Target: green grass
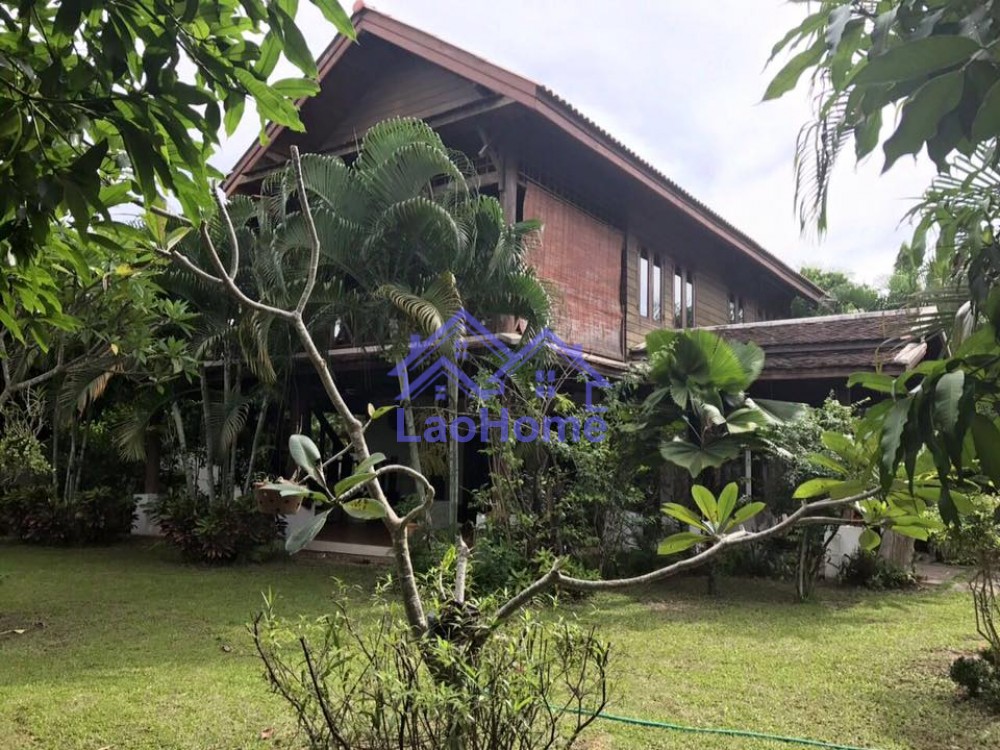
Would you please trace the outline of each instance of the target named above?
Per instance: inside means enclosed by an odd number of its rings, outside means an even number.
[[[282,614],[320,614],[327,604],[333,576],[370,590],[373,570],[305,558],[240,568],[214,569],[182,565],[164,546],[133,543],[116,548],[66,551],[0,544],[0,631],[25,627],[27,633],[0,635],[0,747],[70,749],[298,747],[295,729],[282,702],[268,693],[244,627],[266,589],[277,592]],[[694,725],[742,728],[890,750],[967,750],[1000,747],[1000,722],[958,698],[945,673],[955,654],[976,647],[969,596],[957,590],[877,595],[824,587],[816,604],[793,604],[789,585],[727,580],[718,599],[703,596],[703,582],[693,578],[625,595],[604,595],[567,608],[585,621],[599,623],[616,650],[613,713]],[[792,745],[635,728],[602,722],[591,730],[582,746],[593,749],[686,748],[768,750]],[[368,607],[361,592],[353,606]]]

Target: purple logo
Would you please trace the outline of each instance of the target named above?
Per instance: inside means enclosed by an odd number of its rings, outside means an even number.
[[[407,432],[403,410],[396,409],[397,442],[462,442],[500,440],[505,442],[512,438],[520,442],[578,442],[582,440],[600,443],[605,437],[607,425],[601,414],[607,409],[597,404],[598,389],[609,388],[610,382],[587,362],[580,347],[570,346],[549,329],[545,329],[514,350],[465,310],[461,310],[425,340],[416,335],[411,338],[409,355],[388,373],[404,384],[396,401],[413,403],[432,394],[435,404],[447,405],[449,385],[471,403],[481,404],[475,415],[458,415],[449,420],[435,414],[415,424],[414,435]],[[547,403],[556,397],[559,384],[571,379],[583,386],[584,416],[532,416],[511,414],[506,406],[500,408],[498,414],[491,414],[484,402],[503,395],[513,373],[526,369],[543,360],[547,366],[534,369],[534,397]],[[463,366],[468,360],[470,348],[480,351],[485,358],[501,364],[485,378],[472,379]]]

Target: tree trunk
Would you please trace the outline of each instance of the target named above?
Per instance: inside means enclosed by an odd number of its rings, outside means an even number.
[[[193,503],[197,498],[197,473],[195,460],[189,451],[182,416],[178,405],[175,400],[171,405],[171,414],[173,419],[182,461],[189,498]]]
[[[460,492],[459,483],[460,472],[459,467],[459,442],[449,435],[447,444],[448,448],[448,466],[449,470],[448,485],[448,505],[449,533],[453,539],[458,533],[458,516]],[[457,384],[454,380],[450,380],[448,386],[449,411],[452,425],[458,414],[458,389]]]
[[[415,423],[412,404],[408,397],[403,399],[402,406],[404,417],[405,429],[409,435],[416,435]],[[408,396],[409,392],[409,383],[408,374],[405,363],[401,360],[397,360],[396,366],[401,394]],[[409,442],[408,446],[410,466],[416,471],[423,474],[418,442]],[[423,486],[418,482],[414,482],[417,499],[420,504],[424,503],[425,495]],[[425,520],[429,532],[430,513]]]
[[[883,533],[882,541],[879,551],[879,555],[888,561],[907,570],[912,570],[915,547],[915,539],[888,530]]]
[[[199,366],[199,376],[202,406],[202,411],[204,438],[206,457],[206,466],[208,474],[207,485],[207,493],[210,505],[215,505],[215,441],[211,423],[211,407],[209,390],[204,366]]]
[[[243,494],[246,495],[250,492],[257,454],[269,405],[269,397],[265,394],[261,404],[249,454],[247,471],[243,486]]]

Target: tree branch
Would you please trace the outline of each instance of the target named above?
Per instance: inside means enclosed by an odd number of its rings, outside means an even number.
[[[756,532],[738,531],[724,536],[709,548],[695,555],[642,575],[628,578],[601,580],[588,580],[564,576],[557,565],[526,589],[511,599],[499,609],[496,615],[496,623],[502,622],[516,612],[536,595],[555,585],[578,591],[594,591],[613,590],[646,584],[672,577],[682,572],[699,567],[722,553],[725,549],[776,536],[789,530],[817,511],[848,505],[876,495],[879,490],[874,489],[846,498],[834,500],[822,500],[804,505],[781,521],[766,529]],[[837,521],[825,517],[823,521]]]
[[[292,144],[290,151],[299,196],[310,237],[310,260],[306,282],[295,309],[296,314],[301,315],[313,292],[318,272],[320,249],[320,241],[312,212],[309,205],[298,147]]]

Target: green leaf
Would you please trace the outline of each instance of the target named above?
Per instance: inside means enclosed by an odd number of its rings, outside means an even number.
[[[287,78],[273,82],[272,87],[275,91],[284,96],[295,99],[314,96],[320,92],[320,86],[316,81],[306,78]]]
[[[397,408],[397,405],[389,405],[376,408],[372,404],[368,404],[368,413],[369,417],[372,421],[376,421],[389,412]]]
[[[700,528],[706,531],[708,530],[702,518],[698,517],[692,510],[682,505],[675,503],[666,503],[661,507],[661,511],[666,515],[670,516],[688,525]]]
[[[883,54],[869,61],[853,80],[856,85],[863,86],[882,84],[890,84],[913,80],[965,62],[981,49],[980,45],[968,37],[949,35],[936,35],[903,43],[890,49]]]
[[[770,83],[763,97],[764,101],[776,99],[795,88],[803,72],[820,60],[826,48],[823,39],[815,41],[813,46],[795,55],[778,73]]]
[[[375,520],[385,517],[385,511],[383,506],[372,498],[359,498],[342,503],[343,510],[351,517],[362,520]]]
[[[729,482],[723,489],[718,498],[718,515],[720,524],[725,523],[733,513],[738,499],[739,491],[738,485],[734,482]]]
[[[987,90],[982,100],[972,126],[972,137],[975,142],[982,141],[1000,134],[1000,79]]]
[[[757,515],[766,508],[766,503],[758,501],[746,504],[735,511],[732,521],[732,526],[739,526]]]
[[[972,417],[971,428],[972,436],[982,472],[989,477],[993,484],[995,489],[1000,489],[1000,431],[994,421],[982,414],[977,413]]]
[[[333,24],[339,33],[351,39],[356,39],[356,32],[352,24],[349,16],[337,0],[312,0],[313,4],[317,6],[321,11],[326,19]]]
[[[902,110],[898,127],[883,147],[886,157],[883,171],[888,170],[902,155],[919,153],[925,142],[931,139],[938,131],[940,121],[959,105],[962,95],[964,77],[962,71],[957,71],[933,78],[918,89],[907,101]]]
[[[848,380],[847,385],[850,388],[859,385],[866,389],[880,393],[889,394],[894,392],[895,379],[885,373],[867,372],[859,372],[851,375]]]
[[[959,419],[959,407],[965,383],[965,374],[963,370],[957,369],[941,376],[936,383],[934,391],[934,420],[944,432],[950,433],[954,431]]]
[[[715,497],[713,493],[705,487],[701,485],[693,485],[691,489],[691,494],[696,504],[702,513],[707,519],[715,524],[719,523],[719,508]]]
[[[702,448],[692,443],[676,439],[672,441],[662,443],[660,447],[660,454],[667,461],[687,470],[692,477],[697,477],[707,468],[716,468],[738,456],[741,450],[740,444],[734,440],[729,440],[724,438],[708,444]]]
[[[272,8],[276,15],[284,45],[285,56],[291,63],[308,76],[315,78],[318,74],[315,60],[302,33],[298,28],[293,18],[278,4],[273,4]]]
[[[929,538],[929,530],[926,528],[921,526],[905,525],[892,525],[891,529],[893,532],[920,540],[925,541]]]
[[[245,108],[245,95],[240,92],[232,92],[227,96],[225,104],[225,114],[223,122],[227,136],[232,136],[242,119]]]
[[[315,480],[321,481],[319,469],[321,454],[315,443],[307,436],[299,434],[294,434],[289,437],[289,452],[296,464]]]
[[[803,483],[797,487],[793,494],[793,499],[809,499],[829,494],[832,489],[842,484],[842,480],[833,478],[813,478]]]
[[[882,453],[880,467],[883,488],[887,489],[894,476],[900,453],[902,435],[908,419],[911,402],[910,398],[903,398],[894,402],[885,418],[880,443]]]
[[[295,554],[309,544],[320,532],[324,527],[327,517],[331,511],[327,510],[317,515],[307,524],[297,529],[286,538],[285,548],[288,553]]]
[[[376,452],[363,461],[354,469],[354,473],[357,474],[365,473],[370,471],[378,464],[386,461],[386,457],[384,453]]]
[[[691,532],[681,532],[670,536],[663,540],[659,545],[657,551],[658,555],[667,555],[674,554],[688,549],[699,543],[708,541],[708,538],[703,535]]]
[[[278,481],[260,485],[262,489],[278,491],[283,497],[290,496],[307,496],[315,494],[306,486],[283,480]]]
[[[870,528],[865,528],[860,535],[858,542],[860,547],[867,551],[871,551],[878,547],[881,541],[881,538],[879,534]]]
[[[376,475],[372,472],[356,473],[341,480],[335,484],[333,492],[336,497],[340,497],[356,486],[367,483],[373,480]]]

